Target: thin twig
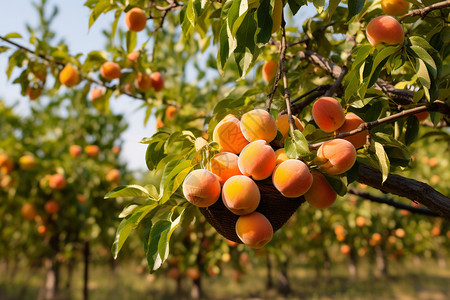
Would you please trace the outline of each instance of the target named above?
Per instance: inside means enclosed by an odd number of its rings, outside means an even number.
[[[348,71],[347,67],[345,66],[343,66],[340,74],[336,81],[332,84],[325,94],[325,96],[332,96],[336,90],[341,84],[344,78]]]
[[[397,21],[402,22],[404,18],[408,17],[419,16],[423,19],[427,16],[427,14],[434,10],[441,9],[448,7],[450,7],[450,0],[446,0],[448,1],[439,2],[423,8],[414,10],[402,16]]]

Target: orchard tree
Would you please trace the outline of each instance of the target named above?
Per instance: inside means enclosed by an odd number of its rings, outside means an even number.
[[[334,204],[338,195],[357,194],[366,199],[450,220],[450,201],[448,188],[437,190],[427,183],[406,176],[410,170],[418,167],[423,158],[411,155],[419,143],[431,151],[438,144],[448,150],[450,140],[449,131],[449,1],[366,1],[362,0],[334,1],[311,1],[318,13],[300,26],[295,22],[308,2],[299,0],[160,1],[89,0],[84,4],[91,9],[90,26],[107,13],[115,14],[106,47],[83,55],[73,55],[64,43],[53,44],[50,35],[30,33],[29,46],[24,46],[22,34],[12,33],[1,36],[3,53],[9,56],[8,77],[20,70],[14,81],[32,101],[44,90],[54,94],[61,88],[79,89],[101,111],[107,113],[110,97],[124,94],[140,102],[148,117],[156,115],[158,131],[141,142],[148,145],[145,163],[155,177],[152,184],[121,186],[107,194],[105,198],[130,197],[136,199],[119,215],[123,218],[117,230],[112,252],[116,257],[132,230],[139,227],[150,271],[158,269],[168,257],[172,235],[177,227],[187,228],[194,219],[200,224],[201,213],[212,226],[229,240],[258,248],[264,246],[305,200],[318,211]],[[356,181],[386,193],[404,198],[427,207],[419,209],[347,186]],[[335,225],[329,222],[323,229],[321,234],[331,235]],[[444,156],[436,164],[448,165],[448,155]],[[138,44],[138,37],[145,37],[146,42]],[[202,53],[205,63],[196,60]],[[340,251],[349,254],[349,245]],[[320,227],[316,221],[311,226]]]

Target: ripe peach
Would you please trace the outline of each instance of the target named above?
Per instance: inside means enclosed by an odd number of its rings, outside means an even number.
[[[34,168],[36,163],[35,160],[34,156],[27,154],[29,155],[25,155],[19,158],[19,164],[21,169],[24,170],[30,170]]]
[[[128,11],[125,16],[125,23],[128,29],[132,31],[138,32],[143,30],[145,28],[146,24],[147,18],[144,11],[142,9],[135,7]]]
[[[284,138],[288,137],[290,124],[289,123],[289,116],[286,114],[282,114],[284,115],[279,115],[276,120],[277,129],[278,129]],[[299,130],[303,132],[304,128],[302,124],[299,119],[295,116],[293,116],[295,127]]]
[[[345,235],[343,234],[338,234],[336,237],[336,238],[339,242],[343,242],[345,239]]]
[[[34,205],[30,203],[27,203],[23,205],[21,209],[21,213],[23,217],[24,218],[28,220],[34,220],[35,216],[36,218],[37,213],[36,209]]]
[[[208,170],[219,177],[219,181],[222,186],[230,177],[236,175],[242,175],[239,169],[238,164],[238,157],[236,154],[229,152],[222,152],[213,156],[211,160],[208,165]]]
[[[160,129],[158,128],[164,127],[164,124],[162,120],[160,119],[162,118],[157,118],[156,121],[156,129]]]
[[[11,159],[7,158],[6,161],[5,161],[1,164],[0,171],[1,174],[9,174],[14,170],[15,166],[14,162]]]
[[[175,116],[178,111],[178,109],[177,107],[173,105],[169,105],[166,109],[165,111],[165,115],[167,119],[172,120]]]
[[[47,232],[47,227],[44,225],[39,225],[37,229],[38,233],[42,236],[45,236]]]
[[[235,247],[239,245],[238,243],[227,239],[226,241],[229,246],[231,247]]]
[[[0,178],[0,187],[4,189],[6,189],[11,188],[14,184],[14,179],[9,175],[5,175],[1,177]]]
[[[404,229],[402,228],[397,228],[395,231],[395,236],[397,236],[399,238],[404,238],[406,234]]]
[[[366,224],[366,220],[365,217],[361,216],[358,216],[356,219],[356,224],[358,227],[362,227]]]
[[[193,267],[186,269],[186,273],[187,277],[191,279],[192,280],[197,280],[199,279],[201,275],[200,271],[196,268],[191,268]]]
[[[114,146],[112,147],[112,151],[115,155],[119,155],[121,151],[121,148],[118,146]]]
[[[112,169],[107,173],[106,177],[106,181],[112,183],[119,184],[121,177],[121,172],[117,169]]]
[[[86,146],[85,147],[85,152],[89,157],[96,158],[98,157],[100,149],[99,148],[97,145],[88,145]]]
[[[258,212],[253,212],[253,213],[239,217],[236,223],[236,232],[241,241],[245,244],[253,248],[261,248],[271,240],[273,235],[273,228],[269,220],[262,214]]]
[[[272,14],[272,19],[273,23],[272,30],[271,32],[274,33],[279,30],[279,29],[281,26],[282,17],[283,5],[283,0],[275,0]]]
[[[344,235],[345,231],[344,227],[341,225],[339,225],[335,227],[334,232],[337,235]]]
[[[260,192],[258,187],[254,181],[250,178],[243,175],[235,175],[227,180],[223,186],[222,193],[222,199],[225,206],[233,213],[237,215],[246,215],[252,213],[258,206],[260,202]]]
[[[290,158],[286,155],[285,150],[284,148],[281,148],[275,151],[276,159],[276,165],[278,165],[285,161],[289,159]]]
[[[433,236],[439,236],[441,233],[440,228],[436,226],[432,228],[431,233]]]
[[[371,246],[375,246],[381,243],[382,238],[381,234],[377,233],[374,233],[372,236],[370,241],[369,242]]]
[[[433,157],[429,159],[428,163],[430,167],[436,167],[438,164],[438,159],[434,157]]]
[[[64,85],[68,87],[71,87],[75,85],[79,82],[79,73],[77,67],[76,69],[73,65],[67,64],[62,70],[59,74],[59,81]]]
[[[332,188],[329,184],[325,177],[319,172],[315,170],[311,172],[313,180],[310,189],[306,192],[304,196],[306,201],[312,206],[316,208],[323,209],[330,207],[336,200],[337,194]]]
[[[276,165],[276,156],[274,151],[270,145],[268,145],[266,141],[262,140],[258,140],[251,143],[244,147],[239,156],[238,163],[239,169],[243,175],[252,177],[255,180],[262,180],[268,178],[272,173]]]
[[[268,143],[274,140],[277,134],[277,126],[274,118],[266,111],[262,109],[256,109],[246,113],[241,117],[240,126],[242,133],[247,140],[251,142],[258,140],[264,140]]]
[[[249,143],[242,133],[240,125],[240,121],[233,115],[229,114],[216,125],[213,132],[213,140],[219,144],[219,150],[225,152],[230,152],[235,154],[239,154],[245,146]]]
[[[90,91],[90,97],[91,101],[94,101],[99,98],[103,96],[104,92],[105,91],[101,88],[95,87]]]
[[[3,166],[9,158],[7,154],[1,153],[0,154],[0,166]]]
[[[322,170],[327,173],[333,175],[338,175],[343,173],[347,171],[352,167],[356,160],[356,152],[355,148],[351,143],[346,140],[340,139],[334,139],[326,142],[322,144],[319,148],[317,152],[317,157],[315,161]]]
[[[305,194],[310,188],[313,182],[313,178],[309,169],[307,165],[299,160],[293,159],[289,159],[276,167],[272,175],[272,181],[276,189],[284,196],[290,198],[294,198],[299,197]]]
[[[273,79],[275,78],[277,71],[278,67],[278,63],[276,61],[272,60],[271,61],[267,61],[263,64],[262,69],[262,74],[264,81],[266,81],[268,83]]]
[[[75,158],[79,156],[82,152],[82,147],[78,145],[71,145],[69,148],[69,152],[71,156]]]
[[[127,55],[127,59],[133,62],[136,62],[138,59],[140,55],[139,51],[134,51],[132,52]]]
[[[156,92],[160,91],[163,88],[164,84],[164,79],[161,73],[159,72],[155,72],[150,75],[151,78],[152,86]]]
[[[108,80],[114,80],[112,79],[120,78],[121,74],[121,70],[119,65],[118,64],[114,62],[109,61],[104,63],[103,63],[100,69],[100,72],[101,76]]]
[[[77,194],[76,197],[79,203],[81,204],[85,204],[87,201],[87,197],[85,195],[81,194]]]
[[[315,121],[318,126],[322,130],[326,132],[332,132],[336,130],[344,124],[345,120],[345,115],[341,105],[337,100],[331,97],[322,97],[315,101],[312,108],[312,114]]]
[[[429,112],[427,111],[423,111],[423,112],[415,114],[415,115],[419,121],[419,122],[423,121],[427,119],[429,115]]]
[[[30,100],[34,100],[41,96],[42,91],[42,88],[40,87],[33,87],[29,86],[27,89],[26,93]]]
[[[59,211],[60,207],[59,203],[57,201],[53,200],[50,200],[46,202],[44,206],[45,211],[49,214],[55,214]]]
[[[339,128],[337,129],[337,133],[348,132],[358,128],[360,124],[364,123],[364,122],[360,117],[353,113],[348,113],[345,117],[345,121],[343,125]],[[366,141],[366,138],[370,131],[366,130],[365,131],[358,133],[358,134],[342,138],[352,143],[355,148],[356,149],[365,145]]]
[[[177,267],[174,267],[170,268],[167,272],[167,276],[172,279],[176,280],[181,277],[181,272],[179,268]]]
[[[406,14],[409,10],[409,6],[410,6],[409,2],[408,2],[404,0],[381,0],[381,7],[384,13],[389,15],[396,16],[400,16]]]
[[[374,47],[381,43],[392,44],[402,44],[404,41],[404,32],[402,27],[400,23],[394,18],[390,16],[383,15],[375,18],[371,20],[368,24],[366,28],[366,35],[369,42]]]
[[[349,245],[345,244],[343,245],[341,245],[340,250],[341,253],[345,255],[348,255],[350,253],[351,249]]]
[[[139,72],[134,82],[135,88],[141,92],[147,92],[152,86],[152,80],[149,74]]]
[[[209,171],[203,169],[195,170],[188,174],[184,181],[183,186],[183,193],[186,199],[193,204],[199,207],[206,207],[210,206],[215,203],[218,199],[220,195],[221,190],[220,183],[218,177]]]
[[[63,174],[53,174],[49,179],[49,187],[53,189],[61,190],[65,188],[66,186],[66,180]]]

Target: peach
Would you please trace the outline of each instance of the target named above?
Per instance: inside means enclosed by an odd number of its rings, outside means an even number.
[[[164,127],[164,124],[162,120],[160,119],[162,118],[157,118],[156,121],[156,129],[160,129],[158,128]]]
[[[235,175],[228,179],[223,186],[222,193],[222,199],[225,206],[233,213],[237,215],[246,215],[252,213],[258,206],[260,202],[260,192],[258,187],[254,181],[250,178],[243,175]]]
[[[316,208],[323,209],[330,207],[336,200],[337,194],[332,188],[324,176],[320,172],[313,170],[311,173],[313,178],[313,182],[309,190],[304,195],[306,201],[312,206]],[[341,234],[344,232],[340,232]]]
[[[68,87],[71,87],[75,85],[79,82],[79,73],[77,67],[76,69],[73,65],[67,64],[62,70],[59,74],[59,81],[64,85]]]
[[[351,249],[349,245],[345,244],[343,245],[341,245],[340,250],[341,253],[345,255],[348,255],[351,251]]]
[[[310,188],[313,182],[313,178],[309,169],[307,165],[300,160],[292,159],[288,159],[276,167],[272,175],[272,180],[273,184],[278,191],[284,196],[290,198],[296,198],[301,196],[305,194]]]
[[[173,119],[178,111],[178,109],[177,107],[173,105],[169,105],[166,109],[165,111],[165,115],[167,119],[172,120],[173,120]]]
[[[61,190],[65,188],[66,186],[66,180],[63,174],[53,174],[49,179],[49,187],[53,189]]]
[[[197,280],[201,277],[201,273],[197,268],[193,268],[191,267],[187,269],[186,272],[187,277],[191,279],[192,280]]]
[[[0,154],[0,166],[3,166],[9,158],[7,154],[1,153]]]
[[[317,152],[317,157],[314,161],[319,165],[320,169],[329,174],[334,175],[338,175],[343,173],[347,171],[352,167],[356,160],[356,150],[354,146],[349,141],[341,139],[334,139],[326,142],[322,144],[319,148]]]
[[[366,223],[366,221],[365,217],[361,216],[358,216],[355,221],[356,221],[356,225],[359,227],[363,227]]]
[[[199,207],[206,207],[210,206],[215,203],[218,199],[220,195],[221,189],[220,183],[218,177],[209,171],[203,169],[199,169],[193,171],[187,175],[184,181],[183,186],[183,193],[186,199],[193,204]]]
[[[236,223],[236,232],[241,241],[245,244],[253,248],[261,248],[271,240],[273,235],[273,228],[269,220],[262,214],[258,212],[253,212],[253,213],[239,217]]]
[[[278,63],[276,61],[272,60],[271,61],[267,61],[263,64],[262,69],[262,74],[264,81],[266,81],[268,83],[273,79],[275,78],[277,71],[278,67]]]
[[[82,152],[82,147],[78,145],[71,145],[69,148],[69,152],[71,156],[75,158],[79,156]]]
[[[276,120],[277,129],[278,129],[284,138],[288,137],[290,125],[289,122],[289,116],[286,114],[282,114],[284,115],[279,115]],[[295,127],[300,131],[301,131],[305,130],[302,124],[299,119],[295,116],[292,116],[294,120]]]
[[[53,200],[50,200],[46,202],[44,206],[45,211],[49,214],[55,214],[59,211],[60,207],[59,203],[57,201]]]
[[[30,155],[25,155],[19,158],[19,164],[21,169],[24,170],[30,170],[34,168],[36,163],[35,160],[34,156]]]
[[[268,143],[274,140],[277,134],[277,126],[274,118],[266,111],[262,109],[255,109],[244,114],[241,118],[240,122],[240,126],[242,133],[247,140],[251,142],[258,140],[264,140]]]
[[[27,203],[23,205],[21,209],[21,213],[23,217],[24,218],[28,220],[35,220],[33,219],[37,216],[37,212],[36,209],[34,205],[30,203]]]
[[[149,74],[139,72],[134,82],[135,88],[141,92],[147,92],[152,86],[152,80]]]
[[[0,187],[4,189],[6,189],[11,188],[14,184],[15,181],[14,180],[10,175],[5,175],[1,177],[0,178]]]
[[[160,91],[164,86],[164,79],[161,73],[159,72],[155,72],[150,75],[152,84],[152,86],[156,92]]]
[[[87,197],[85,195],[81,194],[77,194],[76,197],[79,203],[81,204],[85,204],[87,201]]]
[[[251,177],[255,180],[262,180],[268,178],[272,173],[276,165],[276,156],[274,151],[270,145],[268,145],[266,141],[262,140],[258,140],[251,143],[244,147],[239,156],[238,163],[239,169],[243,175]]]
[[[128,11],[125,16],[125,23],[128,29],[132,31],[138,32],[143,30],[146,26],[147,18],[144,11],[142,9],[135,7]]]
[[[320,97],[313,105],[312,110],[312,114],[315,121],[319,128],[324,131],[329,133],[335,131],[344,124],[345,120],[345,115],[341,105],[337,100],[331,97]]]
[[[358,128],[360,124],[364,123],[364,122],[360,117],[353,113],[348,113],[345,117],[345,121],[343,125],[339,128],[337,129],[337,133],[339,133],[348,132]],[[344,139],[352,143],[355,148],[356,149],[361,147],[365,145],[366,143],[366,139],[369,132],[368,130],[364,130],[364,131],[354,135],[346,137]]]
[[[132,52],[127,55],[127,59],[133,62],[136,62],[138,59],[140,55],[139,51],[134,51]]]
[[[222,186],[230,177],[236,175],[242,175],[239,169],[238,164],[238,157],[236,154],[229,152],[222,152],[213,156],[211,160],[208,165],[208,170],[219,177],[219,181]]]
[[[381,7],[384,13],[389,15],[396,16],[400,16],[406,14],[409,10],[409,6],[410,6],[409,2],[408,2],[404,0],[381,0]]]
[[[402,228],[397,228],[395,231],[395,235],[399,238],[404,238],[406,234],[405,230]]]
[[[278,165],[285,161],[289,159],[290,158],[286,155],[285,150],[284,148],[281,148],[275,151],[276,159],[276,165]]]
[[[106,177],[106,181],[112,183],[119,184],[121,177],[121,172],[117,169],[112,169],[107,173]]]
[[[38,233],[42,236],[45,236],[47,232],[47,227],[44,225],[39,225],[37,229]]]
[[[15,166],[14,162],[11,159],[7,158],[6,161],[5,161],[1,164],[0,171],[1,174],[9,174],[14,170]]]
[[[118,146],[114,146],[112,147],[112,151],[115,155],[119,155],[121,151],[121,148]]]
[[[343,235],[345,234],[345,230],[343,226],[341,225],[339,225],[334,228],[334,233],[337,235]]]
[[[428,111],[424,111],[416,114],[415,115],[419,121],[419,122],[423,121],[427,119],[429,115],[429,112]]]
[[[371,20],[368,24],[366,28],[366,35],[369,42],[374,47],[381,43],[390,44],[388,45],[398,44],[402,44],[404,41],[404,32],[402,27],[400,23],[394,18],[390,16],[383,15],[375,18]]]
[[[90,91],[90,97],[91,101],[94,101],[99,98],[103,96],[104,92],[105,91],[101,88],[95,87]]]
[[[225,152],[230,152],[235,154],[239,154],[245,146],[249,143],[242,133],[240,125],[240,121],[233,115],[229,114],[216,125],[213,132],[213,140],[219,144],[219,150]]]
[[[42,88],[40,87],[30,87],[32,86],[28,87],[26,93],[30,100],[34,100],[41,96],[42,91]]]
[[[97,145],[87,145],[85,148],[85,152],[89,157],[96,158],[98,157],[100,149],[99,148]]]
[[[281,26],[282,17],[283,5],[283,0],[275,0],[272,14],[272,19],[273,23],[272,30],[271,32],[274,33],[279,30],[279,29]]]
[[[100,69],[100,72],[101,76],[108,80],[112,80],[115,79],[120,78],[121,74],[121,70],[119,65],[117,63],[108,61],[108,62],[103,63]]]

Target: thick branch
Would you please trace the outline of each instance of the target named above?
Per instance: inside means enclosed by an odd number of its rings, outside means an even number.
[[[399,18],[398,22],[402,22],[404,18],[408,17],[419,16],[423,19],[425,18],[428,13],[434,10],[442,9],[448,7],[450,7],[450,0],[446,0],[448,1],[445,1],[433,4],[424,8],[413,10]]]
[[[398,202],[390,198],[385,197],[381,197],[375,196],[369,193],[362,192],[355,189],[349,189],[347,193],[352,194],[371,201],[379,203],[386,204],[399,209],[403,209],[414,213],[426,215],[431,216],[439,216],[437,213],[427,208],[421,207],[417,207]]]
[[[384,192],[404,197],[422,204],[438,214],[450,222],[450,199],[423,182],[393,174],[389,174],[387,180],[382,184],[382,174],[377,170],[366,165],[359,163],[359,175],[358,182],[365,184]]]

